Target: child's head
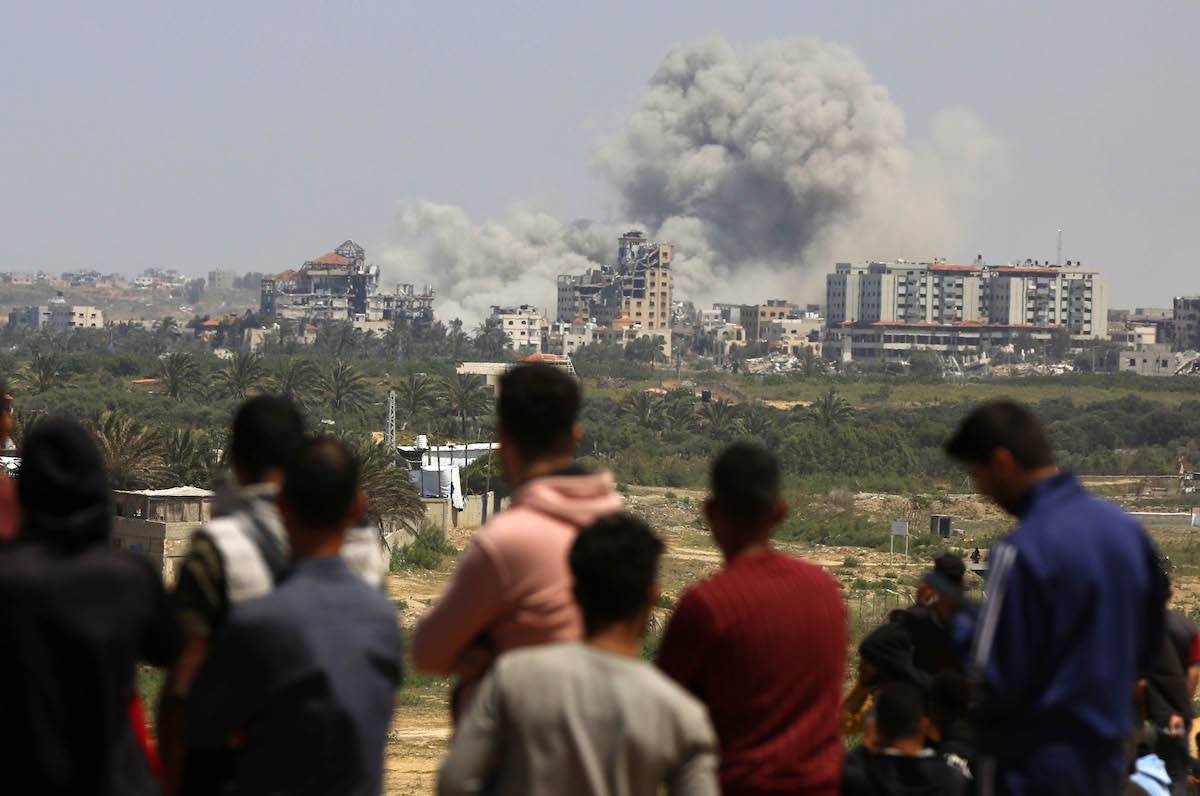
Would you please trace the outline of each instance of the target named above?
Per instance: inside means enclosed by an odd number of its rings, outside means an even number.
[[[917,686],[904,682],[892,682],[884,685],[879,694],[874,711],[874,737],[879,748],[910,748],[918,750],[924,746],[929,730],[929,721],[925,714],[926,702],[924,694]]]

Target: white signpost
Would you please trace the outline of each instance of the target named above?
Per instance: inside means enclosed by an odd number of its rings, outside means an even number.
[[[891,554],[894,555],[895,551],[894,541],[897,536],[904,536],[904,553],[906,560],[908,553],[909,522],[906,520],[896,520],[891,523]]]

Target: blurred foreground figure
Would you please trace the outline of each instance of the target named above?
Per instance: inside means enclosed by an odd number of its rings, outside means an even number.
[[[946,445],[948,455],[965,466],[979,492],[1019,519],[1019,526],[992,551],[986,599],[979,614],[959,609],[953,616],[956,640],[969,649],[968,670],[976,686],[979,757],[975,772],[983,793],[1102,795],[1119,793],[1126,769],[1122,745],[1134,729],[1134,693],[1138,676],[1153,660],[1162,643],[1166,584],[1153,543],[1134,519],[1114,505],[1088,495],[1075,477],[1059,470],[1040,424],[1028,410],[1012,402],[997,402],[972,411]],[[953,602],[956,596],[943,591],[938,599]]]
[[[0,545],[15,537],[20,524],[20,512],[16,492],[15,481],[0,473]],[[7,445],[16,426],[13,400],[4,381],[0,379],[0,446]]]
[[[442,597],[417,625],[411,644],[415,668],[437,674],[456,674],[461,682],[455,698],[455,716],[461,715],[478,682],[498,655],[512,649],[559,641],[579,641],[583,635],[582,617],[572,596],[567,554],[580,528],[601,517],[619,512],[623,504],[610,473],[589,474],[574,462],[575,453],[582,431],[576,423],[581,395],[574,379],[552,365],[532,364],[515,367],[502,377],[497,405],[499,451],[507,483],[513,491],[510,509],[498,514],[474,535]]]
[[[927,743],[931,739],[932,729],[930,721],[926,716],[926,701],[924,691],[911,683],[896,681],[881,688],[876,707],[867,722],[865,743],[854,750],[847,757],[841,793],[845,796],[965,796],[970,792],[970,780],[959,770],[945,762]]]
[[[781,474],[776,458],[757,445],[737,444],[722,453],[715,462],[705,512],[715,540],[727,560],[723,571],[692,587],[679,602],[666,631],[659,656],[659,667],[706,704],[720,741],[722,792],[727,796],[746,794],[837,794],[844,757],[838,723],[848,641],[846,612],[837,583],[821,568],[772,549],[769,539],[788,511],[780,495]]]
[[[195,676],[205,658],[210,640],[223,626],[233,606],[267,594],[286,576],[290,563],[289,539],[276,501],[285,479],[285,469],[305,440],[304,416],[291,400],[273,396],[259,396],[242,403],[233,419],[229,456],[237,488],[227,499],[226,513],[212,520],[193,536],[186,557],[180,566],[173,599],[185,633],[185,647],[163,690],[158,726],[168,791],[172,791],[179,778],[183,743],[181,710]],[[373,585],[379,585],[379,568],[366,555],[351,555],[351,566]],[[373,532],[368,529],[366,535],[368,547]]]
[[[365,497],[358,489],[358,466],[351,453],[336,440],[320,439],[306,443],[287,470],[280,501],[294,563],[286,580],[266,596],[235,606],[197,677],[185,709],[188,752],[184,772],[183,793],[276,794],[378,794],[382,791],[384,745],[400,674],[400,638],[395,612],[389,600],[351,571],[339,554],[345,533],[365,512]]]
[[[626,515],[604,519],[580,532],[569,553],[575,595],[583,614],[587,642],[544,645],[501,655],[465,716],[439,775],[438,792],[444,796],[483,793],[517,796],[657,796],[661,787],[674,796],[717,796],[715,736],[702,704],[639,657],[641,641],[660,593],[657,574],[663,544],[642,521]]]
[[[111,547],[111,493],[101,454],[89,434],[72,420],[52,419],[39,423],[28,436],[23,449],[18,492],[25,514],[18,541],[0,550],[0,636],[4,644],[0,670],[0,794],[146,794],[159,792],[127,712],[135,694],[135,666],[139,659],[158,666],[169,665],[179,650],[180,638],[158,573],[144,557]]]

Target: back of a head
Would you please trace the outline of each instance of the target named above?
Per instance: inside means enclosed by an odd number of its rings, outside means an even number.
[[[657,577],[659,561],[664,548],[661,541],[644,521],[628,513],[604,518],[581,530],[569,553],[569,564],[574,580],[575,597],[582,611],[587,632],[591,635],[611,625],[636,619],[645,608],[650,591]]]
[[[998,401],[978,407],[967,416],[945,446],[945,451],[953,460],[969,463],[984,463],[990,461],[995,451],[1002,448],[1010,451],[1017,464],[1028,470],[1052,466],[1055,460],[1051,446],[1038,419],[1027,407],[1012,401]]]
[[[111,491],[103,457],[92,435],[74,420],[60,417],[40,421],[29,430],[21,451],[22,464],[17,484],[18,495],[24,517],[23,534],[66,547],[76,547],[107,540],[111,530]]]
[[[307,528],[313,530],[335,530],[347,516],[358,492],[359,465],[354,455],[342,442],[330,437],[321,437],[303,442],[286,469],[282,498],[296,518]]]
[[[497,419],[507,438],[525,460],[531,460],[551,454],[569,453],[572,442],[572,431],[578,416],[581,400],[580,389],[575,380],[559,368],[543,363],[520,364],[508,371],[500,380],[497,404]]]
[[[875,707],[876,729],[884,743],[893,744],[899,741],[916,738],[922,734],[922,719],[925,714],[926,705],[924,696],[920,689],[908,683],[894,682],[886,685],[880,690]]]
[[[776,457],[759,444],[741,442],[731,445],[718,456],[713,465],[711,473],[711,494],[716,503],[726,514],[752,521],[760,520],[768,516],[780,499],[781,475],[779,463]]]
[[[277,396],[258,396],[243,402],[234,417],[230,447],[232,458],[246,484],[257,483],[263,480],[268,470],[285,468],[295,455],[304,439],[304,419],[298,407],[289,399]]]
[[[946,553],[934,559],[934,571],[957,585],[962,585],[966,570],[962,557],[952,553]]]
[[[944,670],[935,675],[931,680],[929,699],[929,708],[932,719],[943,727],[951,722],[966,718],[968,712],[970,696],[970,688],[965,676],[955,670]]]

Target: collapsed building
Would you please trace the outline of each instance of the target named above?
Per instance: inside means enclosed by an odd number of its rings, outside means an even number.
[[[671,356],[671,327],[673,300],[673,246],[668,243],[649,243],[642,231],[633,230],[618,238],[617,265],[603,265],[579,275],[560,274],[557,281],[557,322],[579,326],[588,324],[627,339],[646,337],[663,337],[663,355]]]
[[[400,284],[391,292],[380,292],[380,267],[366,264],[365,249],[348,239],[332,251],[304,263],[298,269],[263,277],[261,284],[260,310],[262,314],[273,318],[307,324],[335,321],[348,321],[364,331],[386,332],[399,319],[419,325],[432,323],[434,290],[428,285],[419,293],[412,284]]]

